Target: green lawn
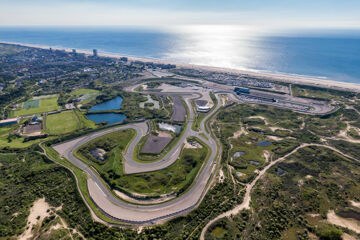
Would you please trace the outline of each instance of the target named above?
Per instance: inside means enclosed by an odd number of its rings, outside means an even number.
[[[109,182],[110,182],[113,176],[123,174],[122,153],[127,146],[131,141],[132,138],[136,135],[136,131],[132,129],[126,129],[128,130],[117,131],[97,138],[89,142],[82,146],[77,150],[75,154],[85,162],[89,165],[95,167],[102,177]],[[106,153],[104,162],[99,161],[92,157],[90,151],[96,148],[96,147],[104,149],[108,153]]]
[[[60,109],[60,107],[57,103],[58,97],[52,97],[54,98],[49,98],[37,100],[32,100],[25,102],[21,104],[21,109],[16,110],[10,112],[10,115],[14,117],[19,116],[30,115],[40,113],[49,112],[54,111]],[[36,106],[36,101],[40,101],[40,102],[39,106]]]
[[[90,89],[79,89],[74,91],[70,94],[78,96],[83,95],[90,93],[96,93],[100,92],[98,90]]]
[[[26,109],[37,108],[40,106],[40,100],[29,100],[31,101],[24,102],[22,106],[22,109]]]
[[[50,95],[45,95],[35,96],[31,99],[36,100],[45,99],[54,98],[58,97],[58,94],[52,94]]]
[[[95,122],[88,119],[86,117],[84,113],[78,110],[75,110],[75,112],[81,124],[81,128],[96,128],[96,124]]]
[[[72,92],[71,91],[71,95],[78,97],[82,95],[84,96],[80,97],[81,98],[81,102],[85,104],[95,99],[100,93],[98,90],[90,89],[79,89]]]
[[[197,113],[195,119],[192,124],[192,130],[197,131],[201,130],[200,129],[200,125],[202,121],[205,117],[208,114],[206,113]]]
[[[24,138],[25,137],[21,137],[13,136],[10,141],[8,139],[9,133],[15,129],[18,128],[18,125],[12,125],[10,126],[0,127],[0,148],[8,147],[11,148],[25,148],[30,146],[34,144],[44,140],[45,139],[38,139],[26,142],[23,142]]]
[[[46,118],[46,131],[50,134],[62,134],[71,132],[76,130],[80,128],[81,126],[80,122],[74,111],[65,111],[57,114],[49,115]]]
[[[175,192],[183,192],[188,188],[193,181],[203,163],[206,159],[208,152],[208,148],[204,145],[199,149],[192,149],[184,148],[181,153],[180,159],[170,166],[162,170],[146,173],[126,175],[120,177],[117,181],[118,186],[126,191],[149,195],[154,195],[169,194]]]

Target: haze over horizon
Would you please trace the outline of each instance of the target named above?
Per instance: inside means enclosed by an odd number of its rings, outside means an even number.
[[[0,0],[0,26],[80,26],[84,25],[93,26],[167,26],[197,24],[223,24],[246,25],[261,28],[293,28],[360,28],[360,2],[355,0],[336,1],[332,0],[320,0],[316,1],[306,0],[302,1],[290,0],[265,0],[243,1],[227,0],[220,3],[214,0],[208,1],[203,0],[192,2],[188,0],[182,1],[146,0],[124,1],[106,0],[101,2],[92,0],[62,0],[49,1],[39,0],[30,1],[20,0],[16,1]]]

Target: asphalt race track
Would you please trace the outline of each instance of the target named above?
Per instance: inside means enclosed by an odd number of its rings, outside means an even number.
[[[130,124],[93,133],[80,137],[70,141],[52,146],[61,156],[67,159],[79,168],[86,172],[89,176],[88,181],[88,190],[91,197],[94,202],[104,214],[112,218],[126,223],[137,224],[152,224],[165,219],[183,214],[195,208],[206,192],[207,188],[207,184],[215,168],[218,146],[210,134],[205,131],[205,122],[220,108],[220,103],[205,117],[201,123],[201,130],[197,132],[191,130],[192,122],[194,118],[194,113],[190,101],[192,99],[198,98],[198,94],[189,94],[183,97],[189,110],[188,121],[183,133],[179,140],[175,145],[163,158],[158,161],[150,163],[143,163],[135,161],[132,157],[135,147],[142,137],[147,134],[148,131],[146,122]],[[129,128],[135,129],[137,134],[134,140],[132,141],[124,154],[124,167],[125,173],[136,173],[153,171],[163,169],[169,166],[177,160],[184,142],[188,137],[193,136],[197,137],[207,144],[211,152],[210,156],[187,191],[175,199],[155,205],[137,205],[125,202],[114,196],[106,187],[97,174],[88,166],[80,160],[75,157],[73,153],[78,147],[100,136],[113,132]],[[206,138],[199,135],[199,133],[205,134]]]

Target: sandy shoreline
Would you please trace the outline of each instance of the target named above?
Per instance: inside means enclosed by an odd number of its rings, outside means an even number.
[[[115,58],[126,57],[131,61],[138,61],[159,63],[166,64],[174,64],[178,67],[188,68],[211,71],[231,73],[234,74],[244,74],[255,77],[261,78],[265,78],[269,80],[281,81],[289,83],[300,84],[329,88],[352,91],[360,92],[360,84],[354,83],[345,82],[341,82],[333,80],[302,75],[283,74],[277,73],[270,73],[254,71],[249,71],[233,69],[218,67],[188,64],[181,63],[168,61],[157,59],[143,58],[123,55],[108,53],[104,53],[98,52],[99,56]],[[47,49],[51,48],[55,50],[63,50],[71,52],[72,48],[68,48],[45,46],[41,45],[12,42],[0,41],[0,43],[18,45],[28,47]],[[76,49],[77,53],[82,53],[86,55],[92,55],[92,51],[82,50]]]

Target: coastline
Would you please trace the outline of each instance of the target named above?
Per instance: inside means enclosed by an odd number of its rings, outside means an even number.
[[[240,74],[247,75],[258,78],[265,78],[266,80],[277,81],[295,84],[300,84],[304,85],[335,89],[356,92],[360,92],[360,84],[356,83],[342,82],[329,79],[325,79],[320,77],[315,77],[303,75],[299,75],[283,73],[271,73],[258,71],[242,70],[228,68],[208,66],[182,63],[174,62],[158,59],[136,57],[110,53],[104,53],[98,52],[98,56],[103,57],[118,58],[123,57],[127,57],[131,61],[136,61],[151,62],[163,64],[173,64],[181,68],[187,68],[208,71],[221,72],[233,74]],[[6,44],[17,45],[27,47],[38,48],[43,49],[47,49],[51,48],[55,50],[64,50],[71,53],[72,48],[56,47],[33,44],[30,44],[14,42],[0,41],[0,43]],[[86,50],[76,49],[77,52],[84,54],[88,56],[92,55],[92,51]]]

